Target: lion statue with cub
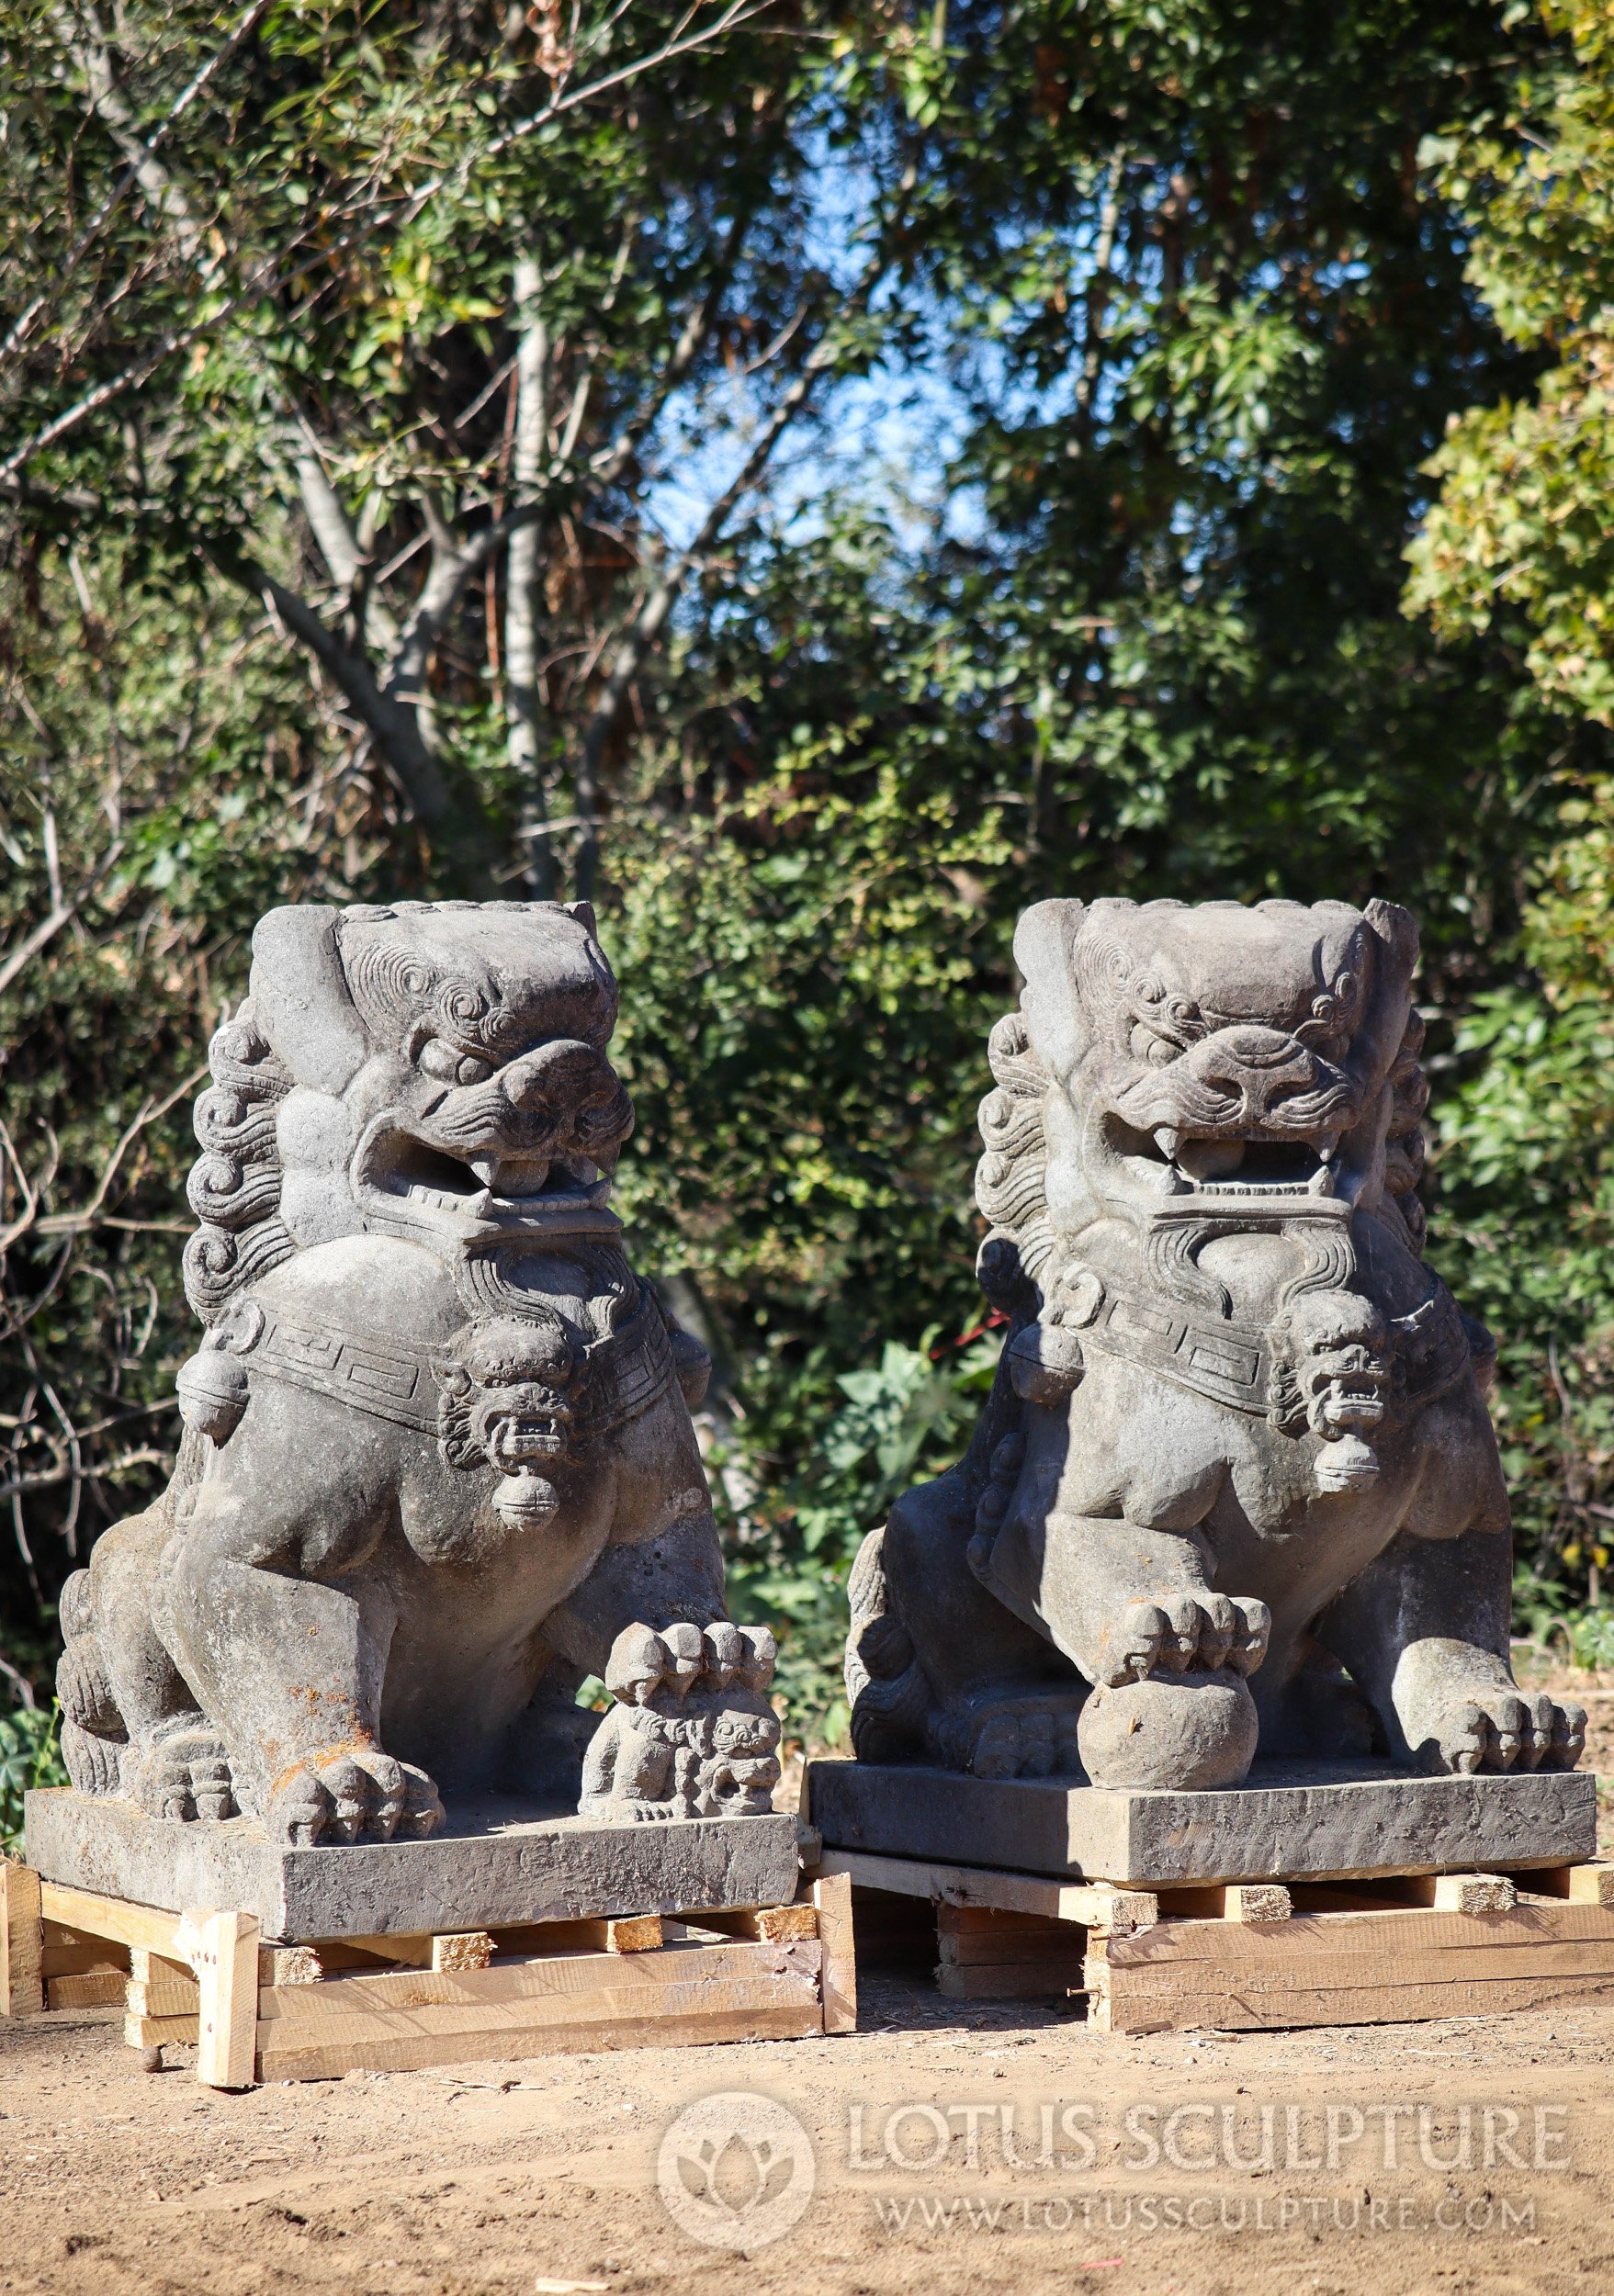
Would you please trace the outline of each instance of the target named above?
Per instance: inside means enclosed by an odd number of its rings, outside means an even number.
[[[1015,942],[1023,996],[992,1033],[976,1201],[988,1225],[978,1274],[1010,1328],[991,1400],[961,1465],[903,1498],[855,1562],[847,1670],[855,1749],[863,1760],[937,1763],[994,1778],[1071,1773],[1125,1789],[1232,1785],[1262,1756],[1381,1756],[1438,1772],[1574,1767],[1585,1739],[1580,1709],[1516,1687],[1509,1667],[1510,1541],[1507,1501],[1483,1392],[1493,1351],[1423,1261],[1421,1021],[1412,1000],[1416,928],[1394,905],[1133,902],[1049,900],[1023,916]]]
[[[443,1824],[440,1791],[519,1790],[577,1807],[590,1734],[622,1730],[575,1705],[586,1674],[622,1684],[640,1723],[681,1749],[676,1793],[641,1762],[594,1763],[587,1806],[618,1818],[745,1814],[769,1806],[779,1727],[765,1698],[773,1637],[727,1625],[719,1544],[690,1413],[710,1367],[628,1266],[609,1188],[632,1107],[606,1056],[618,996],[586,905],[401,902],[389,906],[282,907],[256,928],[249,998],[215,1035],[188,1196],[200,1223],[185,1254],[186,1289],[208,1333],[177,1382],[186,1430],[172,1483],[148,1511],[107,1531],[62,1593],[62,1750],[73,1785],[184,1823],[248,1814],[291,1847],[423,1836]]]

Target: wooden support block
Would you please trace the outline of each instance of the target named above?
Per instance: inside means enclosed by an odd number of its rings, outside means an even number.
[[[18,1860],[0,1859],[0,2014],[17,2018],[40,2013],[45,2006],[42,1970],[43,1933],[40,1877]]]
[[[1004,1966],[939,1967],[936,1978],[937,1991],[945,1998],[965,2000],[1006,1999],[1060,2001],[1081,1994],[1086,1990],[1084,1964],[1079,1956],[1069,1961],[1046,1966],[1040,1972]]]
[[[127,1979],[120,1970],[107,1968],[45,1978],[45,2006],[51,2009],[77,2009],[94,2007],[119,2006],[124,2002]]]
[[[1419,1900],[1440,1911],[1475,1914],[1509,1912],[1517,1903],[1517,1886],[1509,1876],[1484,1874],[1453,1874],[1417,1877],[1414,1889]]]
[[[320,1983],[327,1974],[322,1952],[308,1945],[280,1946],[259,1946],[258,1975],[260,1986]]]
[[[924,1898],[938,1903],[1035,1914],[1105,1931],[1128,1931],[1150,1928],[1158,1917],[1157,1892],[1120,1887],[1107,1883],[1063,1883],[1047,1877],[988,1869],[977,1869],[833,1848],[824,1851],[819,1868],[824,1874],[845,1874],[861,1888]]]
[[[941,1905],[936,1908],[940,1959],[937,1974],[938,1989],[947,1998],[973,1999],[1062,1999],[1083,1987],[1083,1948],[1087,1932],[1081,1925],[1025,1913]]]
[[[191,1967],[138,1947],[130,1953],[130,1973],[126,1986],[125,2007],[130,2016],[143,2017],[189,2016],[193,2019],[198,2014],[199,1986]]]
[[[1159,1913],[1168,1918],[1220,1919],[1235,1922],[1256,1923],[1291,1919],[1294,1908],[1289,1888],[1275,1883],[1244,1884],[1176,1887],[1158,1893]]]
[[[175,2043],[195,2044],[198,2039],[198,2017],[194,2011],[187,2015],[151,2017],[125,2013],[123,2037],[125,2045],[141,2048]]]
[[[1576,1904],[1614,1906],[1614,1864],[1589,1863],[1582,1864],[1527,1873],[1515,1876],[1516,1885],[1530,1892],[1553,1896]]]
[[[660,1950],[663,1945],[663,1931],[660,1916],[651,1915],[613,1918],[604,1923],[604,1945],[607,1952],[618,1954],[629,1954]]]
[[[494,1945],[492,1937],[485,1930],[462,1932],[435,1934],[431,1941],[430,1967],[435,1971],[477,1970],[488,1967],[492,1960]]]
[[[207,2086],[228,2088],[249,2087],[254,2080],[259,1991],[257,1972],[259,1927],[257,1917],[233,1910],[219,1910],[187,1918],[197,1939],[192,1959],[199,1987],[198,2079]]]
[[[43,1924],[41,1971],[47,1982],[52,1977],[111,1972],[127,1976],[130,1965],[130,1950],[112,1941],[101,1940],[46,1920]]]
[[[818,1940],[820,1950],[820,1990],[822,2030],[827,2034],[857,2030],[857,1975],[852,1908],[852,1884],[846,1874],[824,1874],[811,1884],[812,1904],[817,1915]]]
[[[690,1922],[698,1928],[722,1935],[771,1942],[810,1940],[818,1936],[818,1914],[812,1902],[800,1902],[787,1906],[739,1910],[709,1910],[688,1916]]]
[[[95,1937],[111,1940],[129,1947],[142,1946],[181,1962],[186,1957],[178,1941],[183,1917],[173,1912],[47,1882],[41,1884],[41,1909],[45,1919]]]

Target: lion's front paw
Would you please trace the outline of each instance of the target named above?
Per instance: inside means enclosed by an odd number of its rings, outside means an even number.
[[[204,1727],[178,1728],[164,1738],[132,1745],[125,1752],[119,1773],[120,1790],[151,1816],[173,1821],[223,1820],[235,1813],[232,1775],[223,1741],[215,1731]]]
[[[1160,1674],[1176,1673],[1213,1674],[1225,1671],[1247,1676],[1262,1663],[1270,1632],[1270,1615],[1264,1602],[1208,1592],[1196,1596],[1178,1595],[1159,1604],[1145,1597],[1129,1602],[1105,1640],[1097,1680],[1111,1687]]]
[[[1574,1769],[1583,1750],[1586,1725],[1585,1710],[1572,1702],[1560,1703],[1543,1694],[1488,1685],[1453,1698],[1418,1750],[1428,1766],[1443,1772],[1463,1773]]]
[[[435,1784],[423,1771],[389,1757],[375,1748],[348,1745],[314,1752],[282,1773],[270,1790],[264,1818],[270,1836],[294,1847],[425,1837],[439,1829],[445,1815]]]

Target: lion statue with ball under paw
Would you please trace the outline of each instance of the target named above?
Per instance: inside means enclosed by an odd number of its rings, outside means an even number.
[[[1191,1788],[1237,1784],[1256,1756],[1382,1757],[1439,1773],[1574,1767],[1586,1732],[1579,1708],[1517,1687],[1509,1669],[1510,1514],[1484,1391],[1494,1354],[1423,1260],[1421,1021],[1412,1000],[1416,927],[1395,905],[1046,901],[1023,916],[1015,940],[1021,1006],[993,1030],[976,1195],[989,1228],[977,1266],[985,1290],[1010,1324],[992,1395],[965,1460],[937,1481],[909,1491],[863,1547],[852,1576],[847,1673],[855,1750],[864,1760],[936,1763],[996,1778],[1084,1772],[1099,1786]]]

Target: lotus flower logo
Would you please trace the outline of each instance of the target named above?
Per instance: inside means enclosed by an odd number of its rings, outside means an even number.
[[[680,2228],[705,2245],[749,2253],[777,2239],[797,2223],[811,2200],[815,2184],[815,2163],[807,2133],[795,2115],[773,2099],[752,2092],[719,2092],[687,2106],[668,2127],[658,2157],[658,2183],[664,2203]]]

